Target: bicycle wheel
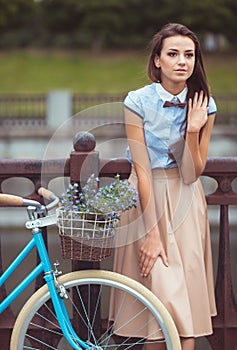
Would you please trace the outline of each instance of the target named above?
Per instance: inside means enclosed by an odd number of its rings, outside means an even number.
[[[67,274],[58,278],[59,282],[64,285],[68,293],[69,298],[64,301],[73,327],[82,339],[95,345],[92,349],[141,349],[147,343],[157,343],[156,349],[181,350],[178,332],[170,315],[161,302],[146,288],[138,282],[114,272],[98,270],[85,270]],[[32,295],[21,311],[17,319],[13,330],[10,349],[15,350],[30,349],[34,350],[38,349],[45,350],[51,349],[64,350],[73,349],[68,344],[63,335],[57,321],[47,286],[45,285]],[[109,317],[109,306],[115,292],[120,294],[120,300],[117,314]]]

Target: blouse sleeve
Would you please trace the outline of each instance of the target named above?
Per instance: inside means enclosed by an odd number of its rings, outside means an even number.
[[[144,119],[144,109],[143,109],[141,100],[137,92],[138,91],[130,91],[124,101],[124,107],[125,107],[133,112],[143,119]]]
[[[215,101],[213,97],[210,97],[208,107],[208,115],[209,115],[213,114],[217,112],[217,107]]]

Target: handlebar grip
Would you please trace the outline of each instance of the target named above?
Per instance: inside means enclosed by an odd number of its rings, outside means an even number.
[[[56,199],[56,195],[54,193],[47,189],[43,187],[40,187],[38,190],[38,194],[44,198],[49,199],[47,200],[52,200]]]
[[[24,199],[21,197],[13,195],[5,194],[0,194],[0,204],[8,206],[23,206],[24,204]]]

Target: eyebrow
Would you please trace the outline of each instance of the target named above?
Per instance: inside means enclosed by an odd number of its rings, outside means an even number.
[[[170,48],[167,50],[178,52],[179,50],[174,48]],[[192,49],[189,49],[185,50],[185,52],[193,52],[196,50]]]

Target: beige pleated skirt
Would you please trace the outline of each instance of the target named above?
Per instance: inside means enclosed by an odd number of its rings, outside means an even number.
[[[160,258],[158,258],[148,277],[141,277],[138,262],[139,250],[146,234],[140,205],[122,214],[119,231],[117,236],[114,263],[114,271],[130,277],[140,282],[151,290],[164,304],[173,318],[179,333],[183,337],[196,337],[212,334],[212,321],[211,317],[216,315],[216,309],[214,291],[212,257],[209,226],[207,212],[207,205],[200,180],[190,185],[184,184],[177,168],[168,170],[158,169],[152,170],[157,216],[161,237],[168,259],[169,267],[164,266]],[[119,307],[119,293],[111,298],[110,313],[110,318],[113,319]],[[133,169],[129,179],[132,186],[137,187],[137,177]],[[128,326],[127,330],[123,327],[122,335],[129,335],[132,331]],[[131,316],[125,311],[122,322]],[[146,337],[146,334],[142,333],[137,336]]]

